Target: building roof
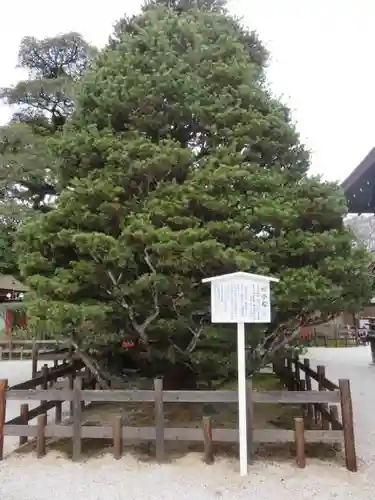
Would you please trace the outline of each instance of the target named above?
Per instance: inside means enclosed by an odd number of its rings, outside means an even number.
[[[344,190],[348,205],[349,213],[359,214],[366,213],[375,213],[375,149],[374,147],[361,162],[342,183],[341,185]]]
[[[12,276],[10,275],[1,275],[0,273],[0,290],[11,291],[22,293],[28,292],[28,288],[19,281]]]

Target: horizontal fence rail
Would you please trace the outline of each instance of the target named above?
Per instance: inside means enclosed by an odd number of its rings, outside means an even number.
[[[252,396],[253,403],[273,404],[277,403],[282,404],[327,403],[340,403],[340,391],[324,392],[315,391],[305,392],[271,391],[273,392],[254,392]],[[164,391],[162,400],[166,403],[238,403],[238,393],[233,391]],[[79,392],[81,401],[100,402],[153,402],[155,393],[151,390],[83,390]],[[16,385],[7,391],[6,396],[8,400],[35,400],[50,399],[60,401],[72,401],[75,396],[75,392],[65,388],[44,390],[43,389],[25,390],[15,390]]]
[[[33,358],[36,354],[40,360],[59,360],[68,359],[71,348],[71,344],[69,340],[60,341],[52,340],[25,340],[11,339],[9,340],[0,340],[0,360],[20,360]]]

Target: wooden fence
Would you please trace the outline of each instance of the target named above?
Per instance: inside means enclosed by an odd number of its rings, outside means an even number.
[[[53,388],[31,389],[23,387],[13,387],[7,390],[7,380],[0,381],[0,436],[21,436],[21,442],[25,442],[29,438],[36,438],[36,451],[39,458],[46,453],[46,438],[71,438],[73,446],[73,460],[78,461],[81,455],[81,442],[82,438],[103,439],[112,439],[114,458],[121,458],[123,440],[155,442],[156,457],[159,462],[165,460],[165,441],[173,440],[202,442],[206,462],[212,463],[214,459],[213,442],[237,443],[239,438],[238,429],[230,428],[212,428],[211,416],[203,416],[201,429],[193,428],[165,428],[163,403],[238,403],[238,391],[163,391],[162,380],[157,378],[154,382],[154,390],[85,390],[81,377],[76,377],[73,388]],[[346,462],[348,470],[355,471],[357,467],[356,463],[351,398],[349,380],[340,380],[338,388],[330,391],[284,391],[254,392],[249,381],[248,391],[249,451],[254,450],[254,444],[265,443],[283,443],[294,442],[296,446],[296,462],[299,467],[305,467],[305,443],[315,442],[336,443],[345,442]],[[304,428],[304,418],[296,418],[294,430],[270,429],[254,429],[252,424],[254,412],[258,403],[267,404],[286,404],[301,405],[305,408],[310,405],[327,405],[331,403],[341,404],[343,424],[340,428],[309,430]],[[152,402],[154,406],[154,427],[130,427],[124,426],[120,416],[113,419],[113,425],[85,425],[82,412],[82,405],[86,402]],[[20,417],[5,423],[4,418],[7,400],[31,400],[48,401],[56,407],[55,423],[48,423],[46,411],[39,413],[37,425],[28,425],[34,410],[28,411],[27,405],[22,405]],[[71,401],[72,422],[65,425],[61,423],[61,405],[63,401]],[[1,458],[3,445],[0,441]]]
[[[76,361],[68,363],[64,360],[61,365],[51,368],[46,365],[43,366],[41,372],[34,378],[17,384],[8,388],[7,381],[1,380],[0,383],[0,459],[3,459],[3,449],[4,435],[2,430],[5,420],[6,407],[4,398],[10,393],[20,391],[24,393],[32,392],[32,390],[39,390],[36,388],[47,391],[48,387],[54,387],[55,391],[59,387],[58,382],[59,379],[68,379],[68,383],[69,387],[73,387],[74,379],[83,367],[82,361]],[[8,421],[7,424],[12,425],[21,425],[30,421],[56,407],[56,420],[59,420],[58,414],[61,414],[61,402],[48,400],[43,398],[40,405],[30,410],[29,411],[27,403],[20,406],[20,415]],[[25,443],[25,438],[20,435],[20,444]],[[89,384],[88,375],[84,383]]]
[[[326,370],[324,365],[318,365],[315,372],[310,366],[310,361],[307,357],[301,362],[299,358],[287,358],[273,365],[274,372],[286,386],[291,391],[312,391],[313,385],[312,381],[315,381],[319,392],[329,394],[340,392],[341,422],[337,405],[328,405],[327,402],[317,401],[309,401],[303,408],[306,420],[309,425],[319,426],[324,430],[335,430],[342,431],[344,435],[344,439],[346,462],[347,468],[352,471],[357,471],[357,464],[355,448],[355,441],[353,419],[353,411],[349,380],[340,380],[338,385],[329,380],[326,376]]]
[[[40,340],[36,341],[32,340],[17,340],[12,339],[8,340],[4,340],[0,341],[0,361],[4,360],[21,360],[26,359],[39,360],[59,360],[68,359],[71,349],[69,341],[60,342],[53,340]]]
[[[360,335],[359,331],[353,332],[349,332],[343,329],[332,333],[332,334],[320,332],[319,333],[315,328],[311,333],[301,335],[296,341],[295,344],[302,344],[308,347],[352,347],[367,344],[367,340],[366,335]]]

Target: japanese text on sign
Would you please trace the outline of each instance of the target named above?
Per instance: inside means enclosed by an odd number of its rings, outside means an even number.
[[[268,281],[245,280],[231,279],[229,280],[217,281],[212,283],[211,298],[211,308],[212,322],[217,323],[268,323],[271,321],[270,298],[270,285]]]

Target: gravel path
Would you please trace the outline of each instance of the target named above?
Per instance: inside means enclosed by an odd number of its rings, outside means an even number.
[[[311,365],[315,367],[320,364],[326,366],[326,377],[334,382],[341,378],[346,378],[350,379],[353,404],[357,455],[358,455],[361,468],[371,466],[372,461],[375,468],[375,422],[374,418],[375,410],[374,388],[375,380],[375,366],[371,364],[370,346],[361,346],[352,348],[310,348],[308,355],[311,360]]]
[[[297,469],[293,464],[256,462],[250,468],[248,477],[239,477],[237,460],[218,459],[212,467],[202,464],[200,454],[192,454],[170,464],[161,465],[139,462],[127,455],[118,462],[107,456],[75,464],[50,452],[46,457],[38,461],[32,456],[22,457],[10,456],[0,464],[0,500],[100,500],[105,499],[148,500],[215,500],[219,499],[246,500],[253,498],[257,500],[313,500],[350,500],[375,500],[375,433],[373,421],[375,406],[372,396],[375,377],[375,367],[369,365],[370,359],[369,347],[336,349],[314,348],[308,352],[313,365],[326,364],[328,378],[334,381],[338,378],[350,378],[351,382],[355,413],[357,448],[360,459],[360,471],[354,475],[341,466],[310,460],[304,470]]]
[[[30,379],[32,374],[31,361],[0,361],[0,379],[8,379],[8,386],[12,386]],[[6,421],[16,417],[20,415],[20,405],[26,401],[22,401],[11,400],[7,402],[6,409]],[[17,437],[5,437],[4,452],[8,453],[17,446],[19,438]],[[49,366],[53,366],[53,361],[43,361],[38,363],[37,369],[40,370],[44,364],[48,364]],[[37,401],[28,401],[29,409],[36,407],[41,403]],[[36,425],[36,418],[31,423]]]

